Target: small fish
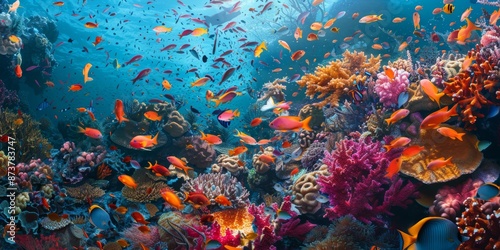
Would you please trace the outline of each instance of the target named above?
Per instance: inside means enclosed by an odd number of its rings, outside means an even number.
[[[417,145],[413,145],[413,146],[408,147],[404,149],[401,155],[403,159],[407,159],[412,157],[418,154],[424,150],[425,150],[425,147]]]
[[[173,166],[184,171],[186,175],[190,175],[188,173],[189,170],[192,170],[192,168],[187,166],[186,164],[187,163],[182,160],[174,156],[168,156],[167,159]]]
[[[401,92],[398,97],[398,107],[402,107],[405,103],[406,104],[409,98],[409,96],[408,92],[404,91],[406,92]]]
[[[490,183],[485,183],[480,186],[477,191],[476,196],[477,197],[483,200],[489,200],[499,195],[500,193],[500,188],[497,184],[489,182]]]
[[[429,163],[428,162],[427,169],[430,170],[435,171],[440,169],[448,165],[454,164],[451,161],[452,157],[449,157],[449,158],[445,160],[445,158],[441,157],[441,158],[433,160]]]
[[[382,17],[383,14],[379,14],[381,15],[369,15],[362,17],[359,21],[359,23],[372,23],[378,21],[383,20]]]
[[[221,205],[226,206],[232,206],[232,204],[230,200],[222,194],[214,198],[215,202],[216,202]]]
[[[160,193],[163,199],[171,206],[179,210],[185,209],[184,208],[184,204],[183,206],[181,199],[169,188],[167,187],[160,190]]]
[[[312,117],[310,116],[301,121],[300,122],[300,117],[294,116],[280,116],[270,122],[269,126],[273,129],[278,130],[284,132],[292,130],[293,131],[297,131],[297,132],[301,129],[307,130],[309,131],[313,130],[309,127],[309,123]]]
[[[136,222],[142,224],[146,225],[150,223],[149,222],[145,220],[144,216],[139,212],[136,211],[132,213],[131,216]]]
[[[406,117],[410,112],[408,109],[399,109],[391,114],[390,118],[385,119],[385,120],[389,127],[390,125],[395,123]]]
[[[47,98],[45,98],[43,102],[42,102],[37,106],[37,110],[41,111],[49,107],[51,105],[47,102]]]
[[[266,42],[264,41],[254,49],[254,56],[256,57],[260,57],[261,53],[265,50],[268,50],[266,44]]]
[[[402,245],[402,249],[418,249],[416,245],[425,246],[421,249],[457,249],[461,242],[458,237],[459,233],[457,226],[454,222],[442,217],[426,217],[418,222],[408,229],[409,234],[398,230],[402,238],[403,243]]]
[[[452,4],[445,4],[442,9],[444,13],[449,14],[453,13],[453,12],[455,8],[456,7]]]
[[[92,205],[89,209],[89,222],[96,227],[102,230],[106,230],[111,228],[112,226],[109,214],[102,208],[100,206],[96,205]]]
[[[209,144],[217,145],[222,143],[222,140],[217,135],[207,134],[203,133],[203,131],[200,131],[201,135],[201,139],[205,141]]]
[[[121,182],[126,186],[133,189],[136,189],[138,185],[134,179],[134,178],[128,175],[123,174],[119,176],[118,175],[118,180]]]
[[[132,138],[129,144],[132,147],[138,149],[147,149],[153,147],[158,144],[157,140],[158,138],[159,132],[153,137],[150,135],[138,135]]]
[[[457,139],[461,141],[463,141],[463,135],[464,137],[465,133],[459,133],[452,128],[448,127],[441,127],[436,130],[442,135],[445,136],[454,140]]]
[[[103,137],[100,131],[96,129],[87,127],[87,128],[78,127],[79,131],[79,133],[82,133],[91,138],[96,139],[102,139]]]
[[[389,165],[387,169],[387,174],[384,176],[387,178],[392,179],[393,176],[399,172],[402,164],[402,159],[403,158],[399,157],[394,159],[389,163]]]
[[[392,140],[389,145],[385,145],[383,146],[386,150],[388,152],[395,148],[398,148],[403,147],[407,145],[411,142],[411,139],[406,137],[399,137]]]

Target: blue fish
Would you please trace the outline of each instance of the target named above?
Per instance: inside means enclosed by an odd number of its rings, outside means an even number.
[[[231,123],[231,121],[226,121],[219,119],[219,116],[225,112],[226,111],[227,111],[227,109],[223,111],[222,111],[218,114],[217,119],[220,124],[225,128],[227,128]]]
[[[51,105],[47,102],[47,98],[45,98],[43,102],[42,102],[38,105],[37,110],[41,111],[49,107]]]
[[[485,200],[489,200],[499,195],[500,193],[500,187],[494,183],[486,183],[484,184],[478,188],[477,192],[476,197]]]
[[[428,249],[456,249],[460,245],[460,241],[458,237],[459,233],[456,224],[445,218],[439,217],[426,217],[418,222],[413,226],[408,229],[409,234],[399,231],[401,233],[403,249],[408,249],[411,245],[411,249],[421,250]]]
[[[87,111],[94,113],[93,103],[93,99],[92,101],[91,99],[89,107],[87,107]]]
[[[290,77],[290,82],[294,82],[298,80],[300,78],[300,74],[295,74]]]
[[[90,214],[89,220],[91,224],[98,228],[102,230],[106,230],[112,228],[112,226],[109,215],[104,209],[97,205],[92,205],[89,209],[89,216]]]
[[[280,210],[278,210],[277,215],[277,219],[287,220],[292,218],[292,217],[288,212]]]
[[[131,166],[135,169],[139,169],[141,168],[140,163],[135,160],[131,160],[130,163]]]
[[[191,53],[191,56],[192,54],[195,58],[199,59],[199,56],[196,50],[194,49],[192,49],[188,51]]]
[[[409,99],[409,95],[408,92],[403,92],[399,94],[398,99],[398,107],[400,107],[404,105],[408,100]]]
[[[207,241],[207,242],[205,246],[205,249],[217,249],[221,247],[222,247],[222,245],[219,241],[215,240],[211,240]]]
[[[499,114],[500,108],[499,106],[492,106],[490,109],[489,114],[488,112],[487,118],[491,118],[494,117]]]

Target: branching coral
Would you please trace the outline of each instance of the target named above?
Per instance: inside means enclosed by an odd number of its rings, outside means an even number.
[[[49,152],[52,147],[46,138],[44,138],[39,128],[39,123],[33,119],[30,115],[24,113],[21,115],[13,113],[12,112],[3,110],[0,115],[0,133],[8,135],[15,139],[16,143],[14,145],[16,156],[16,161],[21,162],[26,162],[33,158],[46,158],[50,156]],[[22,123],[18,125],[15,121],[20,118],[22,119]]]
[[[497,41],[490,43],[483,47],[482,45],[476,45],[476,49],[472,49],[467,56],[468,58],[475,59],[475,63],[471,64],[468,70],[461,71],[456,76],[445,83],[445,88],[444,93],[452,98],[453,102],[458,103],[460,110],[460,118],[467,130],[475,130],[478,119],[482,120],[488,113],[491,107],[500,105],[500,74],[498,73],[497,66],[500,61],[500,52],[498,48],[500,43]],[[497,37],[500,33],[497,31]]]
[[[287,77],[283,77],[285,78],[276,79],[272,82],[265,83],[262,88],[265,91],[263,95],[257,100],[259,101],[266,100],[271,97],[273,98],[275,102],[280,102],[285,100],[285,95],[283,91],[286,90],[286,86],[281,83],[287,83]]]
[[[459,229],[460,234],[467,237],[465,241],[461,243],[458,248],[459,250],[474,249],[482,249],[486,250],[497,249],[500,247],[500,209],[494,211],[490,214],[486,214],[481,207],[485,202],[484,200],[468,197],[463,204],[467,209],[463,212],[461,217],[457,219],[456,223]]]
[[[210,199],[212,205],[215,205],[216,203],[214,199],[219,195],[223,195],[230,200],[233,206],[240,207],[245,207],[248,203],[249,192],[242,185],[235,177],[232,177],[230,173],[225,174],[219,173],[210,173],[208,174],[200,174],[197,178],[189,180],[183,184],[181,190],[188,192],[196,192],[205,194],[208,199]]]
[[[325,156],[323,162],[328,166],[329,176],[320,176],[318,181],[321,187],[321,191],[329,196],[331,207],[327,208],[325,217],[332,219],[338,218],[345,215],[351,214],[357,219],[365,223],[376,222],[374,223],[384,224],[384,220],[380,215],[392,215],[390,211],[391,207],[397,206],[404,207],[408,204],[410,198],[415,192],[415,187],[412,183],[406,182],[400,179],[389,180],[385,176],[389,162],[395,157],[387,153],[383,152],[381,143],[372,141],[370,137],[361,139],[359,133],[351,133],[352,138],[343,140],[337,144],[337,148],[331,154],[325,151]]]
[[[316,97],[323,100],[317,103],[318,106],[322,107],[328,104],[334,106],[338,106],[339,101],[342,96],[347,93],[350,89],[354,89],[357,82],[364,82],[366,79],[365,72],[374,75],[380,67],[380,56],[376,57],[371,56],[367,62],[367,58],[362,51],[359,53],[355,51],[351,53],[347,51],[343,53],[343,59],[330,62],[327,66],[324,67],[318,66],[313,74],[306,74],[296,83],[301,87],[306,87],[306,95],[312,98]]]

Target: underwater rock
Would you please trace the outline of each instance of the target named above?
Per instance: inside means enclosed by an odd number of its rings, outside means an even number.
[[[163,126],[163,130],[171,136],[174,137],[179,137],[181,136],[189,130],[190,126],[190,125],[183,117],[178,111],[174,111],[172,112],[171,112],[168,118],[168,122]]]
[[[181,155],[189,162],[189,166],[199,168],[205,168],[209,167],[211,163],[215,160],[216,154],[214,146],[209,144],[198,136],[190,136],[188,137],[184,137],[177,142],[176,145],[183,149]],[[186,145],[191,145],[189,147]]]

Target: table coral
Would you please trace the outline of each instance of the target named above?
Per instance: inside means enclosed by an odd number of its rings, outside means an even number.
[[[129,201],[134,202],[139,202],[144,203],[154,201],[161,198],[161,194],[160,190],[169,186],[165,182],[166,178],[162,176],[156,176],[148,174],[150,171],[143,168],[135,170],[132,176],[138,185],[136,189],[130,188],[123,185],[122,192],[123,197]],[[151,188],[150,192],[148,190]]]
[[[462,242],[458,248],[460,250],[477,249],[488,250],[500,248],[500,209],[494,211],[490,214],[486,214],[481,207],[486,202],[483,200],[470,197],[463,202],[466,209],[462,214],[460,218],[456,218],[456,223],[461,235],[467,237],[464,242]]]
[[[333,219],[350,214],[359,220],[365,223],[371,223],[384,224],[385,222],[381,215],[392,215],[390,209],[395,206],[405,207],[410,202],[409,198],[415,193],[416,187],[410,182],[405,182],[401,179],[396,179],[390,180],[385,177],[389,163],[395,156],[389,152],[383,152],[381,143],[372,141],[370,137],[362,139],[360,133],[351,133],[351,139],[345,139],[337,143],[336,149],[331,153],[325,151],[325,156],[323,161],[328,167],[329,176],[320,176],[318,182],[321,187],[321,191],[329,196],[330,203],[331,207],[327,208],[325,217]]]
[[[314,104],[322,107],[328,104],[332,106],[338,106],[340,98],[350,90],[354,89],[357,82],[365,82],[367,77],[364,72],[366,72],[372,75],[376,74],[380,67],[380,56],[376,57],[371,56],[368,60],[364,53],[355,51],[352,53],[346,50],[343,54],[342,60],[331,61],[328,65],[323,67],[321,66],[316,67],[314,74],[306,74],[296,83],[301,87],[306,87],[306,95],[312,99],[315,97],[323,100]]]
[[[375,84],[374,89],[376,93],[380,98],[380,102],[386,107],[396,107],[398,103],[398,98],[401,93],[406,91],[409,84],[409,77],[410,73],[402,69],[398,69],[387,67],[394,72],[394,78],[389,78],[385,72],[377,73],[377,79]]]
[[[466,133],[463,137],[463,141],[456,140],[443,136],[435,130],[420,129],[420,137],[412,142],[416,145],[424,146],[425,150],[403,162],[401,166],[401,173],[411,176],[427,184],[439,182],[444,182],[458,178],[462,175],[472,173],[480,164],[483,158],[482,153],[477,149],[478,140],[474,134]],[[452,157],[451,162],[454,164],[435,170],[427,169],[427,166],[431,161],[442,157],[447,158]],[[459,133],[465,132],[463,129],[456,127],[451,127]],[[450,127],[451,126],[443,125],[442,126]]]

